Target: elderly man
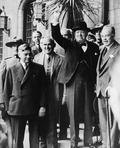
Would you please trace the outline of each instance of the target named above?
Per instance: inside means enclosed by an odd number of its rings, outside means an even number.
[[[62,66],[61,67],[58,77],[58,82],[63,84],[67,87],[64,90],[63,104],[65,101],[67,104],[70,120],[70,126],[71,144],[71,148],[77,148],[78,144],[79,126],[79,122],[84,120],[85,125],[84,138],[84,145],[89,147],[92,143],[92,104],[94,96],[94,88],[96,76],[96,66],[99,53],[99,50],[97,45],[93,43],[86,40],[87,35],[89,30],[85,22],[81,22],[76,26],[73,27],[72,32],[73,30],[74,39],[75,40],[71,41],[63,37],[60,32],[59,22],[60,14],[59,12],[55,12],[53,17],[52,24],[52,36],[59,45],[64,48],[65,52],[65,59]]]
[[[34,44],[31,48],[32,48],[32,51],[33,57],[37,54],[42,51],[40,45],[40,40],[42,36],[42,33],[39,31],[34,31],[32,34],[32,40]]]
[[[48,124],[47,141],[47,147],[50,148],[57,148],[57,127],[56,129],[57,122],[56,117],[57,103],[59,100],[59,85],[56,80],[57,78],[58,73],[62,62],[62,57],[61,57],[54,52],[55,44],[54,40],[49,37],[46,37],[41,40],[42,44],[42,52],[36,55],[34,59],[34,61],[38,63],[43,65],[44,67],[48,82],[47,89],[48,107]]]
[[[103,148],[108,148],[107,145],[111,143],[110,142],[108,138],[108,131],[107,116],[106,105],[107,101],[106,96],[107,98],[106,90],[110,82],[110,67],[113,62],[114,56],[115,58],[117,54],[120,49],[118,42],[116,42],[114,38],[115,36],[115,30],[113,26],[109,25],[105,25],[102,30],[101,32],[101,36],[103,45],[100,48],[101,53],[100,54],[97,66],[97,84],[96,91],[98,99],[99,116],[100,126],[102,136]],[[114,136],[111,140],[112,148],[118,148],[113,144],[117,143],[115,142],[116,140]],[[116,124],[117,123],[113,122],[113,126],[112,127],[114,135],[116,131]]]
[[[16,38],[18,37],[14,37],[12,40],[6,43],[6,46],[9,47],[13,55],[10,57],[2,60],[1,64],[0,65],[0,108],[2,111],[2,115],[5,120],[5,123],[6,121],[8,132],[7,130],[8,134],[7,132],[8,136],[8,144],[9,148],[12,148],[13,140],[12,142],[12,137],[10,122],[9,118],[5,112],[4,111],[4,103],[5,103],[3,99],[3,93],[5,80],[7,69],[8,71],[8,68],[14,65],[19,61],[18,52],[18,46],[22,44],[23,42],[23,40],[21,39]]]
[[[23,144],[25,128],[27,122],[28,122],[29,130],[29,134],[30,148],[39,148],[39,135],[38,130],[39,126],[38,121],[39,117],[43,117],[45,114],[45,72],[43,66],[37,64],[32,62],[32,56],[31,49],[27,43],[24,43],[18,47],[18,55],[20,59],[20,61],[15,65],[11,67],[7,70],[5,82],[4,87],[4,93],[5,109],[10,119],[11,123],[11,127],[13,136],[14,144],[14,148],[23,148]]]

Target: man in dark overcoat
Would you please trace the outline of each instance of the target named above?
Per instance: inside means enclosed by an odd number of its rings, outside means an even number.
[[[39,126],[38,122],[39,118],[45,115],[45,86],[45,74],[43,66],[37,64],[32,62],[32,56],[31,49],[27,43],[24,43],[18,47],[18,53],[20,60],[18,63],[11,67],[7,70],[4,88],[4,97],[3,97],[5,104],[5,109],[9,117],[11,122],[11,126],[14,144],[14,148],[23,148],[24,133],[25,131],[26,124],[28,121],[29,131],[29,136],[30,148],[39,148],[39,134],[38,130]]]
[[[92,105],[94,94],[94,87],[96,76],[96,66],[99,54],[99,50],[97,45],[86,40],[88,30],[87,26],[85,22],[81,22],[77,25],[72,28],[74,36],[73,42],[64,38],[60,33],[59,20],[60,14],[57,14],[60,12],[55,12],[53,17],[52,26],[52,36],[59,45],[64,48],[65,52],[65,59],[58,75],[58,81],[61,83],[66,85],[66,89],[64,91],[64,97],[65,95],[63,102],[65,101],[67,104],[69,113],[70,121],[70,126],[71,144],[71,148],[76,148],[78,144],[79,126],[80,118],[84,117],[85,128],[84,131],[84,145],[87,146],[91,145],[92,143]]]

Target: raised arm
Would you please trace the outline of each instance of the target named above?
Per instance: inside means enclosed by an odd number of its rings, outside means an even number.
[[[69,49],[73,46],[70,40],[67,39],[62,36],[60,32],[59,20],[60,16],[60,12],[58,11],[57,11],[53,13],[51,24],[52,36],[57,43],[62,47],[63,47],[65,51],[68,49]]]

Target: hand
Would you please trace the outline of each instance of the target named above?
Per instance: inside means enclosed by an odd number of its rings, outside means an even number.
[[[41,117],[45,116],[46,109],[43,107],[42,106],[39,110],[38,116]]]
[[[59,23],[59,19],[61,14],[62,7],[57,7],[53,14],[52,15],[51,23],[54,25],[58,24]]]

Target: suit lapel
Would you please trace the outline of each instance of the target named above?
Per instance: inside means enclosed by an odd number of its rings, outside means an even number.
[[[16,65],[16,73],[18,81],[22,82],[24,75],[24,70],[20,62],[17,64]]]
[[[59,56],[54,53],[52,64],[51,77],[57,68],[60,62],[60,60]]]
[[[27,69],[22,80],[21,85],[23,85],[29,77],[31,75],[32,71],[32,62]]]
[[[99,61],[99,72],[100,74],[106,71],[108,67],[110,62],[111,62],[112,59],[115,55],[118,45],[117,41],[116,43],[115,41],[113,44],[107,52],[103,58],[102,55],[103,51],[102,51]]]
[[[43,52],[40,53],[40,54],[38,63],[42,65],[44,65],[44,58],[45,56]]]
[[[54,71],[55,71],[56,67],[58,64],[58,59],[56,55],[54,53],[52,64],[52,73],[51,71],[52,75]]]

